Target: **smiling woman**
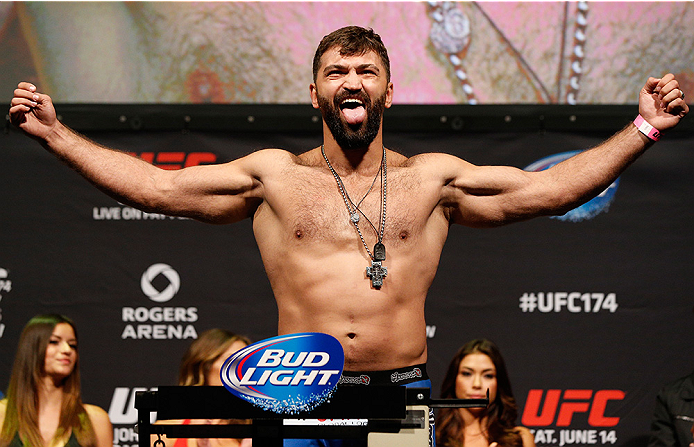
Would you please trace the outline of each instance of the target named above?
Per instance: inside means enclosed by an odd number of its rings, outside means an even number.
[[[106,412],[98,407],[82,403],[81,397],[77,335],[73,322],[65,316],[52,314],[36,316],[29,321],[21,334],[10,380],[7,398],[0,402],[0,447],[30,447],[112,447],[112,427]]]

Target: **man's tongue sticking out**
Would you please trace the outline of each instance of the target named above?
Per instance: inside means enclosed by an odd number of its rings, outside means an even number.
[[[356,125],[360,124],[366,120],[366,109],[361,101],[351,100],[345,100],[341,105],[341,110],[346,122],[350,125]]]

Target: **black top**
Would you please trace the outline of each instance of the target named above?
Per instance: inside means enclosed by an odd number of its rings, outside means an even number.
[[[694,421],[694,372],[691,375],[684,377],[664,386],[658,394],[653,419],[651,425],[651,435],[648,447],[688,447],[690,443],[694,442],[691,432]]]
[[[64,447],[81,447],[76,438],[73,432],[72,433]],[[23,447],[24,445],[20,438],[17,432],[8,447]]]

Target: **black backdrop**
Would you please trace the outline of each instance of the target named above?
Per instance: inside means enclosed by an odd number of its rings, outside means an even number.
[[[694,133],[688,119],[678,131],[666,136],[622,175],[610,210],[578,223],[545,218],[489,230],[452,227],[426,307],[430,353],[428,368],[437,394],[447,363],[459,346],[473,337],[487,337],[497,342],[506,358],[519,408],[519,421],[536,431],[537,444],[644,445],[657,388],[694,370],[692,276],[692,185]],[[175,383],[179,359],[193,337],[207,328],[224,327],[258,340],[276,335],[276,309],[248,221],[228,226],[213,226],[193,221],[140,213],[106,196],[17,131],[8,128],[0,138],[0,390],[5,391],[19,333],[28,319],[37,313],[58,312],[71,316],[79,327],[84,399],[108,410],[116,430],[115,444],[126,447],[136,442],[130,398],[135,390]],[[427,150],[452,153],[476,164],[506,164],[522,168],[549,155],[594,146],[630,120],[636,108],[473,108],[402,107],[387,112],[385,145],[409,155]],[[169,169],[189,163],[227,161],[264,147],[282,147],[297,153],[320,144],[320,124],[310,119],[314,112],[300,107],[294,119],[290,109],[259,108],[251,117],[246,109],[164,108],[133,117],[128,108],[61,106],[66,121],[98,142],[135,153]],[[168,293],[168,302],[154,302],[141,278],[148,271],[164,271],[150,281],[157,298]],[[537,308],[522,310],[535,296]]]

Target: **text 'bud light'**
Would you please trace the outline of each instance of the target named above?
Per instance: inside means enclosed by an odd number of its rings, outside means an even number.
[[[261,408],[283,414],[295,414],[313,409],[328,399],[332,394],[341,376],[344,365],[344,352],[338,340],[329,335],[321,333],[298,333],[267,339],[250,345],[236,352],[225,361],[220,372],[222,383],[233,394]]]

